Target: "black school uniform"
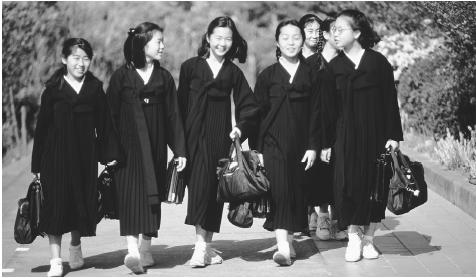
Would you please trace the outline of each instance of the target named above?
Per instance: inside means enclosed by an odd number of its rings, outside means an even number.
[[[185,129],[189,158],[187,170],[188,205],[185,223],[191,225],[199,225],[207,231],[219,232],[223,208],[223,204],[216,201],[218,182],[216,172],[218,160],[227,156],[232,142],[228,136],[232,129],[231,120],[231,102],[230,95],[233,90],[233,97],[235,105],[236,126],[243,132],[241,138],[243,142],[256,126],[256,118],[258,111],[256,100],[241,70],[229,60],[225,60],[217,76],[213,79],[213,73],[206,60],[201,57],[194,57],[184,62],[181,67],[179,86],[178,90],[180,106],[185,124]]]
[[[271,213],[267,218],[263,228],[268,230],[283,229],[296,232],[303,232],[307,227],[307,200],[305,184],[305,163],[300,162],[307,150],[319,150],[318,122],[319,118],[318,103],[318,95],[315,89],[317,85],[309,65],[301,61],[290,84],[290,75],[282,65],[278,62],[263,70],[258,77],[255,88],[255,94],[258,99],[260,106],[261,122],[257,141],[252,142],[252,147],[263,153],[265,170],[270,181],[272,202]]]
[[[378,222],[385,217],[385,204],[376,204],[370,201],[370,188],[375,185],[376,173],[376,159],[385,149],[385,144],[388,139],[402,142],[403,138],[392,67],[383,55],[373,50],[369,49],[364,52],[357,70],[352,61],[342,52],[330,62],[329,67],[335,76],[338,108],[335,150],[335,179],[334,194],[335,204],[338,211],[338,222],[341,230],[350,225],[367,225],[371,222]]]
[[[305,62],[311,66],[317,80],[317,90],[319,94],[319,107],[320,114],[319,129],[321,137],[321,149],[331,148],[335,140],[334,136],[336,107],[335,104],[335,99],[333,95],[335,83],[333,77],[329,71],[327,62],[321,53],[316,53],[306,58]],[[333,204],[333,178],[334,174],[333,159],[333,155],[331,155],[331,161],[329,164],[324,162],[320,159],[320,150],[317,150],[317,156],[315,164],[306,172],[307,186],[308,205],[313,206],[318,206],[322,204]]]
[[[124,157],[114,175],[116,181],[120,223],[120,232],[122,236],[133,235],[141,233],[156,237],[161,222],[161,195],[164,197],[167,161],[167,144],[177,157],[186,157],[184,133],[182,122],[179,111],[174,80],[168,71],[155,62],[153,70],[147,85],[135,69],[129,69],[123,66],[113,73],[107,93],[117,128]]]
[[[41,97],[41,105],[35,132],[33,148],[31,169],[33,173],[40,173],[45,198],[44,207],[41,212],[41,220],[39,230],[48,234],[60,235],[77,229],[81,236],[94,236],[96,229],[97,205],[97,189],[96,184],[98,169],[98,162],[105,163],[119,158],[119,152],[113,148],[114,136],[110,112],[106,102],[106,96],[102,87],[102,82],[87,72],[82,86],[78,94],[63,77],[55,84],[48,84]]]

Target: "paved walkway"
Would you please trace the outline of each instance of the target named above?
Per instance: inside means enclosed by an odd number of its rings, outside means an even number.
[[[186,205],[175,205],[163,204],[163,220],[158,239],[153,240],[153,254],[157,264],[148,270],[146,276],[355,276],[476,276],[476,220],[472,218],[434,192],[430,191],[428,203],[405,215],[396,216],[387,211],[387,216],[376,233],[375,244],[383,254],[378,260],[365,260],[355,263],[344,262],[344,255],[346,243],[333,241],[325,242],[317,240],[314,235],[310,237],[297,237],[295,245],[298,256],[292,267],[279,267],[270,259],[276,248],[274,234],[262,229],[263,219],[255,219],[254,225],[248,229],[237,228],[229,223],[224,210],[221,233],[215,236],[213,247],[222,252],[225,263],[194,270],[187,265],[193,251],[194,228],[183,224],[186,212]],[[16,210],[16,201],[25,194],[26,186],[32,177],[25,168],[17,167],[3,172],[3,203],[2,276],[45,276],[49,268],[49,251],[47,239],[37,238],[32,245],[17,245],[13,238],[13,226]],[[63,256],[66,276],[127,276],[131,274],[123,264],[123,258],[126,252],[125,240],[119,236],[119,225],[117,221],[104,220],[98,225],[97,237],[84,238],[82,242],[86,265],[78,271],[70,271],[67,265],[69,235],[64,237]],[[23,161],[23,166],[28,167],[28,161]]]

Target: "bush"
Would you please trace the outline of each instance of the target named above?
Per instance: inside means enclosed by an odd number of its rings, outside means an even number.
[[[414,64],[404,71],[400,77],[398,90],[402,108],[408,115],[406,125],[425,135],[432,136],[439,138],[445,135],[448,127],[453,135],[461,130],[456,113],[460,105],[462,92],[458,89],[457,70],[453,64],[449,55],[445,50],[439,49],[429,56],[424,58],[417,59]]]

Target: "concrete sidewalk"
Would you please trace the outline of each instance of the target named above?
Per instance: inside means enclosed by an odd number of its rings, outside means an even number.
[[[194,228],[183,224],[186,212],[186,205],[175,205],[163,204],[163,220],[158,239],[153,239],[153,254],[157,264],[148,270],[146,276],[348,276],[476,276],[476,266],[474,260],[476,253],[476,220],[430,190],[428,203],[405,215],[395,216],[388,212],[388,216],[376,233],[375,244],[382,253],[381,259],[373,260],[365,260],[355,263],[344,262],[345,242],[325,242],[316,240],[315,237],[297,237],[295,245],[298,255],[297,259],[291,267],[278,267],[271,259],[276,248],[274,234],[262,228],[263,219],[256,219],[253,227],[246,229],[238,228],[230,224],[226,218],[226,208],[223,216],[221,233],[215,236],[213,247],[221,251],[225,263],[194,270],[187,265],[193,251],[194,235]],[[131,274],[123,264],[126,249],[125,240],[119,236],[119,228],[118,221],[104,220],[99,224],[97,231],[98,236],[83,239],[83,250],[85,258],[85,267],[79,270],[70,272],[67,265],[69,236],[64,237],[63,256],[66,276],[127,276]],[[12,233],[3,233],[3,247],[13,244],[16,248],[9,253],[3,252],[3,276],[45,276],[49,268],[49,252],[47,239],[37,238],[33,244],[24,246],[18,245],[13,241]],[[4,223],[10,219],[4,217],[3,229],[13,227],[13,223]]]

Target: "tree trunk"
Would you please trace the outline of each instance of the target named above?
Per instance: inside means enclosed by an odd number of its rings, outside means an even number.
[[[16,117],[14,102],[14,99],[12,89],[9,89],[10,103],[11,115],[13,134],[15,139],[12,147],[17,150],[15,151],[14,151],[16,159],[20,157],[20,154],[18,150],[18,144],[20,140],[18,125]]]
[[[27,155],[27,134],[26,123],[27,111],[27,107],[26,105],[22,105],[21,108],[21,154],[23,155]]]

